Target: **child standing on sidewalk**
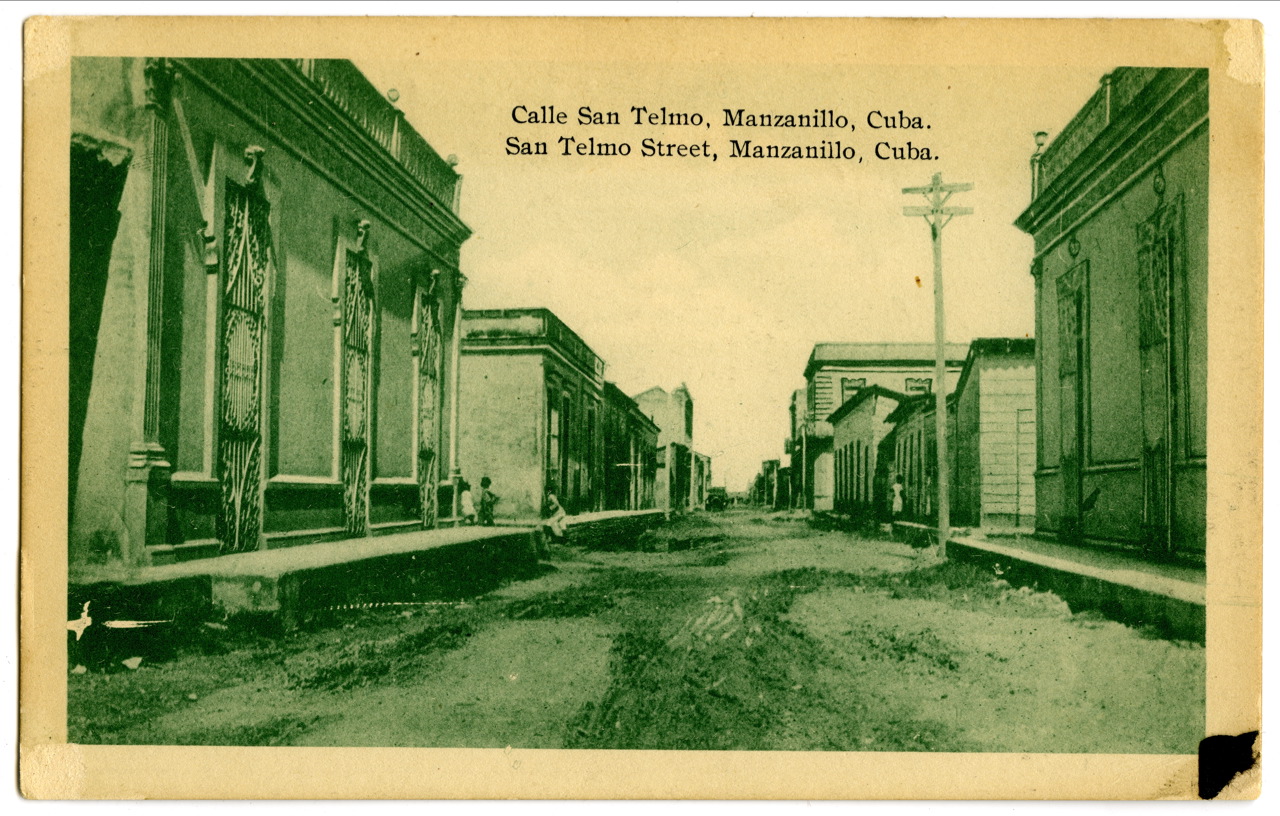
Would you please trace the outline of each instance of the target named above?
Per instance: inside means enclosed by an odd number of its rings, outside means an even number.
[[[462,525],[474,525],[476,521],[476,509],[471,491],[470,484],[465,480],[460,480],[458,486],[461,492],[459,505]]]

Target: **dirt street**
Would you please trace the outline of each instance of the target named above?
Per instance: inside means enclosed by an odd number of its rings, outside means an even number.
[[[542,575],[463,602],[335,612],[321,627],[279,638],[257,638],[206,628],[207,638],[169,661],[69,676],[69,740],[82,743],[786,750],[1194,753],[1204,733],[1204,648],[1070,610],[1055,595],[1010,586],[996,575],[958,564],[934,565],[905,545],[750,510],[678,518],[645,542],[653,551],[602,553],[561,548],[552,553]]]

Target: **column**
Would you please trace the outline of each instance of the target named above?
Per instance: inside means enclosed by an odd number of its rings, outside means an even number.
[[[140,378],[144,397],[141,414],[133,416],[134,439],[129,452],[123,515],[127,537],[122,554],[126,561],[136,564],[147,564],[147,545],[163,544],[166,540],[168,492],[171,467],[167,452],[160,443],[160,407],[162,347],[166,188],[169,129],[168,115],[173,79],[173,66],[164,58],[146,58],[143,65],[148,135],[143,162],[138,163],[140,196],[150,203],[142,219],[149,238],[145,276],[138,274],[135,279],[139,292],[138,303],[145,311],[145,366]]]
[[[450,437],[450,478],[452,486],[452,516],[455,520],[461,517],[459,484],[461,480],[460,464],[458,455],[459,447],[459,402],[460,380],[460,345],[463,328],[463,290],[467,280],[459,270],[455,275],[454,296],[455,310],[451,351]]]

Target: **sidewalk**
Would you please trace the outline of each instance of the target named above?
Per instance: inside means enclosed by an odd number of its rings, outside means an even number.
[[[68,589],[69,609],[78,610],[85,601],[91,601],[94,617],[145,620],[192,621],[248,616],[270,619],[289,630],[319,610],[345,606],[381,603],[413,603],[430,599],[467,597],[492,589],[504,580],[537,570],[534,530],[528,527],[456,527],[312,544],[228,555],[145,568],[127,573],[72,577]]]
[[[81,613],[84,602],[91,602],[90,616],[101,621],[157,621],[176,624],[247,617],[291,630],[324,610],[383,604],[409,604],[469,598],[488,592],[506,581],[530,576],[538,572],[538,525],[508,523],[493,527],[459,526],[240,553],[130,570],[103,570],[70,576],[68,590],[69,621]],[[601,548],[632,548],[638,535],[662,523],[665,513],[654,510],[597,512],[567,517],[565,524],[570,543]]]
[[[1206,606],[1206,570],[1191,565],[1153,561],[1125,551],[1094,546],[1071,546],[1032,536],[997,537],[973,531],[953,535],[948,544],[949,557],[983,564],[1012,585],[1035,586],[1056,592],[1076,611],[1092,609],[1134,626],[1150,626],[1169,636],[1204,642]]]

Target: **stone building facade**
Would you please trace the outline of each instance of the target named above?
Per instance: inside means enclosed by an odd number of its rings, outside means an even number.
[[[1032,201],[1016,223],[1036,241],[1031,271],[1036,283],[1037,407],[1036,527],[1074,543],[1085,538],[1137,545],[1150,552],[1203,554],[1205,541],[1207,434],[1207,338],[1210,104],[1207,69],[1123,68],[1104,76],[1096,93],[1046,148],[1032,156]]]
[[[896,343],[819,343],[814,348],[805,369],[805,419],[798,427],[799,438],[793,437],[793,469],[797,462],[803,468],[801,506],[816,511],[829,511],[834,508],[835,468],[833,445],[833,429],[828,419],[834,411],[857,394],[862,387],[877,385],[908,396],[934,392],[934,346],[930,344]],[[947,389],[949,393],[959,374],[967,349],[964,344],[947,344]]]
[[[891,509],[892,486],[898,478],[902,479],[904,507],[897,519],[930,525],[937,525],[938,456],[937,443],[936,400],[932,395],[921,394],[904,400],[883,420],[893,428],[880,442],[876,466],[878,471],[876,482],[884,486],[880,505]],[[947,397],[947,440],[955,440],[955,401],[953,393]],[[948,474],[955,473],[955,450],[953,446],[949,451]],[[950,492],[951,504],[955,504],[955,487],[953,479]]]
[[[360,73],[344,60],[78,58],[72,61],[71,115],[70,543],[71,563],[115,562],[140,565],[435,525],[441,485],[451,477],[456,359],[452,352],[464,278],[459,269],[459,249],[470,233],[457,215],[459,176]]]
[[[885,495],[888,488],[878,458],[879,444],[894,428],[888,420],[898,406],[909,398],[898,392],[875,384],[860,388],[858,393],[832,413],[827,421],[833,426],[832,441],[834,453],[834,510],[851,516],[879,518],[886,515]]]
[[[653,509],[655,505],[655,482],[657,471],[658,426],[642,412],[638,405],[612,382],[606,382],[604,388],[604,510],[632,510]]]
[[[693,447],[693,400],[686,385],[682,384],[669,392],[657,385],[633,397],[642,412],[659,427],[658,452],[658,468],[655,487],[657,508],[673,512],[684,511],[698,506],[700,485],[704,484],[695,471],[695,453]]]
[[[465,310],[461,346],[461,366],[459,455],[464,475],[474,488],[485,475],[493,479],[495,493],[502,497],[495,514],[498,519],[534,520],[542,517],[548,493],[553,493],[567,512],[574,514],[603,509],[605,494],[604,415],[604,361],[574,332],[546,308]]]

